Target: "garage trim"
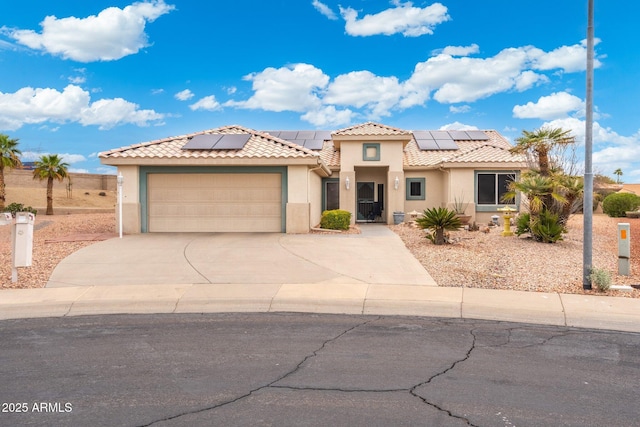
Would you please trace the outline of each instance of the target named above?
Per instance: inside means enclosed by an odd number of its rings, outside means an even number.
[[[140,166],[139,171],[139,199],[141,210],[141,233],[148,233],[148,174],[234,174],[269,173],[280,174],[281,182],[281,232],[286,233],[286,206],[288,201],[287,172],[287,166],[175,166]]]

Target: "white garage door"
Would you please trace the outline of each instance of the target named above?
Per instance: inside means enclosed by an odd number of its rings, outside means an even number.
[[[281,174],[265,173],[247,174],[149,174],[147,182],[148,202],[148,232],[282,232],[282,207]]]

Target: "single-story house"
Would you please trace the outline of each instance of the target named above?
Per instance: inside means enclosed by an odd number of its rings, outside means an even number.
[[[334,131],[258,131],[235,125],[113,149],[99,154],[102,164],[116,166],[123,177],[123,228],[126,233],[163,232],[271,232],[304,233],[318,225],[323,211],[338,208],[352,212],[352,222],[365,221],[394,223],[394,212],[422,211],[427,208],[445,206],[453,208],[456,201],[463,202],[472,221],[487,222],[504,204],[501,199],[509,181],[515,179],[526,166],[525,158],[510,153],[511,144],[495,130],[441,131],[411,131],[370,122]],[[511,206],[518,209],[515,199]]]

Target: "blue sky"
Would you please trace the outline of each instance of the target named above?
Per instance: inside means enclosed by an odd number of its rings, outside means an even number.
[[[0,132],[19,139],[24,162],[46,153],[62,153],[74,172],[115,173],[113,168],[101,166],[96,154],[113,148],[233,124],[259,129],[338,129],[369,120],[410,130],[471,128],[496,129],[512,141],[526,131],[549,125],[571,129],[577,138],[579,156],[583,155],[586,46],[587,0],[535,1],[492,0],[393,1],[355,0],[203,1],[171,0],[122,1],[116,0],[70,1],[31,0],[27,2],[3,2],[0,6]],[[640,56],[637,52],[639,1],[595,0],[596,67],[595,80],[594,171],[613,177],[613,170],[622,168],[624,182],[640,182]]]

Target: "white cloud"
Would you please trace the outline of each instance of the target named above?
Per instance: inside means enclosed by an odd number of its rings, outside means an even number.
[[[76,85],[85,83],[86,81],[86,77],[82,76],[75,76],[73,77],[69,77],[68,80],[71,83]]]
[[[586,68],[586,55],[587,57],[586,41],[583,41],[579,44],[568,46],[562,46],[549,52],[545,52],[536,48],[532,48],[529,53],[533,63],[533,68],[540,70],[544,70],[561,69],[566,72],[573,72],[584,71]],[[594,67],[597,68],[602,64],[596,59],[594,59]]]
[[[108,129],[117,125],[128,123],[144,126],[162,120],[164,115],[151,110],[140,110],[138,105],[127,101],[121,98],[109,99],[102,99],[91,103],[90,93],[75,85],[68,85],[62,92],[51,88],[35,88],[28,87],[20,89],[14,93],[0,93],[0,129],[9,130],[16,130],[26,124],[50,122],[58,123],[77,122],[85,126],[90,125],[98,125],[100,129]]]
[[[455,114],[462,113],[466,113],[470,111],[471,109],[472,108],[468,105],[463,105],[459,107],[454,106],[450,106],[449,109],[450,112]]]
[[[337,20],[338,18],[334,11],[330,9],[327,5],[323,3],[318,0],[313,0],[312,4],[315,9],[330,20]]]
[[[62,159],[65,163],[72,164],[85,161],[88,159],[84,155],[78,154],[65,153],[63,154],[58,154]],[[41,156],[53,154],[48,152],[23,151],[20,157],[22,161],[35,161],[39,160]]]
[[[158,95],[164,93],[165,90],[161,88],[159,89],[152,89],[151,92],[153,95]]]
[[[471,125],[467,125],[456,121],[456,122],[451,123],[443,126],[438,130],[477,130],[479,129],[475,126]]]
[[[317,109],[322,105],[319,96],[319,90],[326,88],[330,78],[319,69],[309,64],[295,64],[295,65],[279,68],[268,68],[262,71],[245,76],[245,80],[251,81],[254,95],[245,101],[229,101],[224,105],[250,109],[260,109],[277,112],[286,111],[304,112]]]
[[[452,56],[467,56],[471,54],[479,53],[479,47],[477,44],[473,44],[469,46],[448,46],[443,49],[439,50],[435,50],[433,53],[436,55],[441,54]]]
[[[567,117],[569,113],[575,112],[583,110],[585,105],[583,101],[578,97],[565,92],[559,92],[546,96],[540,97],[536,103],[530,102],[524,105],[516,105],[513,109],[513,116],[517,118],[538,118],[544,120],[550,120]]]
[[[40,50],[56,56],[81,62],[105,61],[116,60],[128,55],[135,54],[141,49],[149,45],[145,31],[146,24],[173,10],[174,6],[165,4],[163,0],[150,0],[131,4],[123,9],[112,7],[105,9],[98,14],[84,18],[68,17],[60,19],[54,16],[48,16],[41,22],[42,32],[21,29],[11,31],[9,35],[19,43],[35,50]]]
[[[368,14],[358,20],[358,12],[350,7],[344,8],[340,7],[340,12],[346,23],[345,27],[347,34],[354,36],[391,35],[400,33],[408,37],[417,37],[426,34],[432,34],[435,26],[450,19],[447,8],[439,2],[423,8],[416,7],[410,2],[402,3],[398,1],[393,3],[396,7],[388,9],[376,14]]]
[[[181,101],[186,101],[194,97],[195,95],[189,89],[185,89],[185,90],[179,92],[174,95],[175,98]]]
[[[199,110],[203,110],[212,111],[219,110],[222,108],[219,102],[216,100],[214,95],[210,95],[199,100],[195,103],[189,106],[190,109],[194,111]]]
[[[354,117],[354,112],[349,109],[339,110],[332,105],[312,111],[308,112],[300,118],[318,127],[336,127],[346,125],[350,123]]]
[[[402,86],[396,77],[379,77],[368,71],[358,71],[338,76],[329,86],[323,100],[325,104],[333,104],[343,106],[354,106],[358,108],[366,107],[369,111],[368,118],[376,120],[383,116],[388,116],[390,109],[397,105],[402,93]]]

